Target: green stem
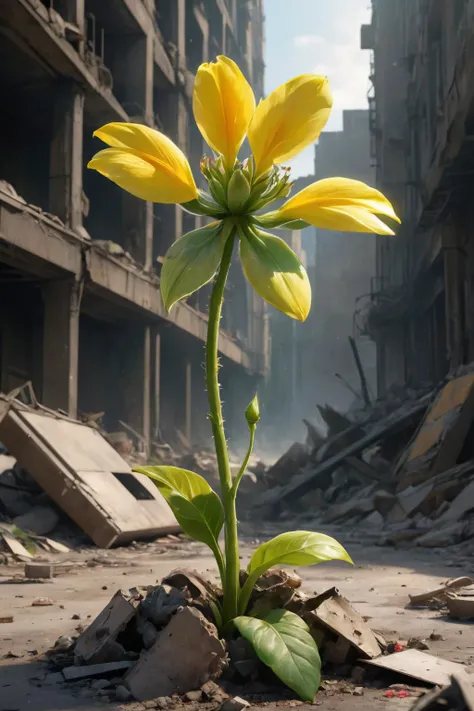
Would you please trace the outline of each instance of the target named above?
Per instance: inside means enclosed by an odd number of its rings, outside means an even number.
[[[233,482],[231,473],[224,427],[218,377],[218,347],[219,331],[225,287],[230,267],[235,239],[234,229],[232,227],[223,254],[218,274],[213,289],[210,301],[206,350],[206,376],[211,423],[214,440],[225,515],[225,551],[226,567],[224,587],[223,616],[223,624],[227,623],[237,616],[240,587],[239,579],[240,565],[236,510],[233,492]]]
[[[257,426],[253,425],[249,428],[250,430],[250,441],[248,449],[245,458],[237,476],[234,481],[233,486],[233,491],[235,497],[237,494],[239,485],[242,478],[245,472],[251,455],[254,447],[256,427]]]

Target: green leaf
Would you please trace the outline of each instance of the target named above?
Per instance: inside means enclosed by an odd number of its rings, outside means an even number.
[[[339,560],[354,564],[344,547],[334,539],[324,534],[305,531],[285,532],[263,544],[254,552],[247,569],[248,577],[241,591],[239,601],[239,610],[241,614],[245,613],[255,584],[264,572],[277,565],[304,566],[312,565],[331,560]]]
[[[259,659],[265,664],[291,689],[300,696],[302,700],[312,702],[319,688],[321,672],[321,663],[318,649],[306,623],[297,615],[285,610],[274,610],[261,619],[243,616],[235,618],[234,622],[239,632],[247,641],[251,643]]]
[[[247,228],[241,233],[240,246],[240,256],[244,273],[248,281],[260,297],[279,310],[291,317],[301,321],[305,320],[309,312],[311,304],[311,288],[307,274],[299,259],[283,240],[253,226]]]
[[[331,560],[341,560],[353,564],[352,560],[347,552],[340,543],[333,538],[324,534],[305,531],[294,531],[284,533],[261,545],[254,553],[251,559],[247,570],[248,574],[253,576],[258,574],[259,578],[267,570],[277,565],[308,566]]]
[[[147,476],[155,483],[172,510],[178,522],[185,533],[193,538],[206,544],[214,551],[216,547],[218,538],[224,523],[224,510],[220,499],[204,478],[193,472],[172,466],[159,466],[155,467],[140,467],[133,470]]]
[[[160,283],[162,298],[168,312],[174,304],[181,299],[193,293],[212,280],[219,266],[226,240],[222,233],[222,223],[215,222],[202,228],[189,232],[173,243],[166,254],[161,273]]]

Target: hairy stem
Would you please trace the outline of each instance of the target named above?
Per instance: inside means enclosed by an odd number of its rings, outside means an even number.
[[[240,567],[237,520],[232,478],[225,435],[218,377],[218,345],[220,321],[225,287],[230,267],[235,238],[233,228],[227,240],[218,274],[213,289],[210,301],[206,350],[206,376],[211,423],[215,446],[223,502],[225,513],[225,551],[226,565],[224,589],[223,614],[223,621],[224,625],[237,616],[238,602],[240,591],[239,577]]]
[[[248,449],[244,460],[237,476],[234,481],[233,486],[233,491],[235,497],[237,494],[239,485],[242,478],[245,473],[248,463],[254,447],[256,427],[254,424],[250,428],[250,440]]]

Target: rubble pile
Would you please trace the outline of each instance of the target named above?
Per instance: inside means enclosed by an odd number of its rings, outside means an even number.
[[[49,654],[50,665],[56,671],[47,680],[66,684],[89,683],[92,689],[107,695],[110,700],[155,702],[160,709],[169,705],[172,697],[180,696],[185,701],[216,701],[231,708],[230,701],[240,703],[239,710],[250,704],[239,695],[251,698],[257,691],[261,698],[276,692],[280,697],[286,693],[280,683],[258,659],[248,643],[241,637],[220,639],[211,608],[221,599],[221,591],[193,570],[179,569],[174,571],[158,585],[117,591],[108,604],[76,640],[60,638]],[[307,624],[318,645],[326,680],[337,676],[346,678],[344,693],[363,695],[363,685],[380,684],[381,675],[390,675],[381,682],[386,685],[391,673],[433,686],[448,686],[453,673],[464,685],[470,681],[464,665],[442,660],[425,653],[418,640],[388,641],[371,628],[345,597],[335,588],[310,596],[301,591],[301,579],[295,573],[271,569],[260,579],[250,602],[250,615],[263,614],[276,606],[298,614]]]
[[[306,420],[308,434],[306,444],[296,443],[271,467],[258,477],[251,516],[258,512],[272,518],[289,519],[310,523],[312,529],[317,523],[353,529],[359,527],[378,536],[381,543],[389,545],[410,544],[432,548],[459,545],[474,548],[474,380],[473,369],[465,369],[434,391],[397,393],[365,409],[343,414],[326,405],[318,408],[327,428],[326,434]]]

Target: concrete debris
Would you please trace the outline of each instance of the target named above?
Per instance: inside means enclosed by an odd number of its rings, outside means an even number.
[[[125,680],[133,695],[138,701],[144,701],[162,696],[170,696],[177,693],[181,694],[198,687],[210,678],[219,676],[225,664],[226,653],[224,643],[219,640],[216,628],[197,610],[190,607],[184,607],[173,616],[168,624],[160,633],[153,647],[142,654],[139,660],[126,676]]]
[[[328,405],[318,407],[327,428],[327,435],[322,437],[320,429],[305,420],[308,436],[305,444],[296,443],[272,466],[259,476],[261,490],[248,503],[254,509],[250,516],[286,517],[311,523],[311,528],[321,523],[365,528],[372,536],[377,530],[381,532],[379,543],[385,545],[443,548],[474,540],[474,451],[468,445],[468,434],[474,423],[474,374],[472,366],[469,371],[448,379],[434,391],[410,391],[389,393],[386,398],[346,414],[339,413]]]
[[[462,664],[453,662],[429,655],[424,652],[412,648],[372,660],[367,660],[366,663],[381,669],[400,673],[408,677],[436,686],[444,687],[449,685],[451,681],[451,677],[454,675],[468,683],[472,683],[472,679]]]
[[[24,572],[25,578],[34,579],[48,579],[52,578],[54,574],[52,565],[44,563],[29,563],[25,565]]]
[[[449,597],[446,602],[450,618],[451,617],[457,619],[470,620],[474,620],[474,590],[471,596],[461,596]]]
[[[441,690],[435,690],[423,696],[412,706],[410,711],[474,711],[474,686],[463,678],[455,675],[451,678],[450,684]]]
[[[356,653],[358,658],[374,658],[379,656],[381,652],[380,646],[372,631],[359,613],[354,610],[347,599],[343,597],[335,587],[320,595],[307,601],[304,607],[303,617],[313,632],[320,630],[322,639],[318,645],[326,661],[341,664],[345,662],[352,649]]]
[[[5,411],[0,421],[0,440],[17,463],[13,469],[0,474],[0,514],[4,511],[20,529],[40,536],[50,533],[60,520],[54,507],[37,500],[45,494],[69,519],[73,521],[100,547],[107,548],[114,544],[176,532],[180,529],[170,509],[152,482],[143,476],[132,473],[131,467],[106,440],[97,428],[73,420],[64,415],[40,407],[34,408],[0,394]],[[29,510],[24,511],[24,496],[27,492],[31,494]],[[3,490],[8,493],[3,503]],[[19,472],[28,472],[21,479]],[[16,498],[11,497],[12,487]],[[19,549],[17,555],[25,555]]]
[[[109,603],[87,629],[78,639],[75,648],[75,655],[79,662],[90,664],[97,664],[114,661],[114,662],[123,661],[127,656],[127,652],[122,644],[117,641],[118,637],[135,617],[139,604],[144,597],[139,593],[135,595],[119,590],[114,596]]]
[[[468,587],[474,585],[474,580],[468,577],[463,577],[449,581],[442,587],[423,593],[416,595],[410,595],[410,607],[424,607],[433,605],[438,606],[445,603],[458,591]]]
[[[240,697],[236,696],[224,702],[221,706],[221,711],[243,711],[241,710],[250,707],[250,703]]]

